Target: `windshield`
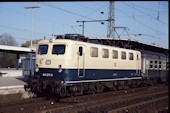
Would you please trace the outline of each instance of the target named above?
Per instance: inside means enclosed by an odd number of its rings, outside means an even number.
[[[38,54],[42,55],[43,54],[47,54],[48,49],[48,45],[39,45],[38,52]]]
[[[52,55],[53,54],[58,54],[56,55],[60,54],[64,54],[65,52],[65,45],[61,45],[63,44],[59,45],[53,45]]]

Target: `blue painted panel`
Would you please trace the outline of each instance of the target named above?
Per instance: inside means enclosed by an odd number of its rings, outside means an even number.
[[[79,78],[77,69],[62,69],[62,72],[58,72],[61,70],[57,69],[40,68],[38,72],[35,72],[35,75],[39,75],[40,77],[41,78],[52,79],[65,81],[69,81],[86,80],[90,80],[107,79],[111,79],[122,78],[126,77],[128,78],[137,77],[141,77],[141,75],[136,75],[136,70],[118,70],[102,69],[86,69],[85,71],[85,75],[84,77],[80,77]]]

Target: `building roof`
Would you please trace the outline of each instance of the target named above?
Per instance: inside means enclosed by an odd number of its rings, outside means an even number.
[[[0,52],[9,52],[22,53],[27,53],[31,52],[31,49],[30,48],[22,47],[10,46],[4,45],[0,45]],[[33,53],[35,53],[35,49],[33,47],[32,52]]]

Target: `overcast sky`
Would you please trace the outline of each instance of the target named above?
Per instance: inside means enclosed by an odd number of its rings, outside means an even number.
[[[48,39],[53,38],[51,34],[62,35],[62,34],[75,33],[82,34],[82,23],[78,23],[75,21],[91,20],[107,20],[109,11],[109,1],[103,2],[79,2],[75,2],[0,2],[0,34],[7,33],[13,36],[20,45],[30,39],[31,25],[31,17],[33,18],[33,34],[32,39],[42,39],[45,37]],[[127,27],[127,33],[125,30],[119,38],[125,39],[129,39],[128,38],[149,44],[154,43],[163,47],[168,48],[169,42],[169,34],[168,29],[169,23],[168,19],[169,15],[168,5],[168,1],[153,1],[147,2],[149,1],[129,2],[117,1],[114,3],[115,7],[115,27]],[[104,21],[104,25],[99,22],[91,22],[85,23],[85,36],[92,38],[107,38],[107,30],[108,22]],[[32,9],[26,9],[23,7],[30,6],[36,6],[34,5],[41,7],[32,10],[33,12],[31,16],[31,10]],[[122,29],[117,30],[118,34],[121,34]],[[100,13],[104,11],[104,14]]]

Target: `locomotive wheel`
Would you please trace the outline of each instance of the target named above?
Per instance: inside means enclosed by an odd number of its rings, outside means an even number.
[[[83,90],[83,85],[81,85],[77,87],[77,91],[76,95],[83,95],[84,89]]]
[[[67,93],[66,88],[65,86],[55,86],[54,91],[57,96],[59,96],[59,98],[65,97]]]
[[[69,90],[70,95],[72,96],[83,95],[84,91],[84,88],[82,84],[79,85],[70,87]]]
[[[34,83],[32,83],[31,86],[31,91],[33,91],[34,92],[36,88],[36,84]]]
[[[35,93],[39,92],[38,91],[38,83],[34,82],[32,83],[31,84],[31,91]]]
[[[103,85],[104,84],[97,82],[94,87],[94,91],[97,93],[103,92],[103,88],[104,90]]]
[[[66,88],[65,86],[57,86],[56,89],[57,93],[56,91],[57,95],[59,95],[61,97],[65,97],[66,95],[66,91],[67,93]]]
[[[60,96],[62,97],[66,96],[66,87],[60,87]]]

